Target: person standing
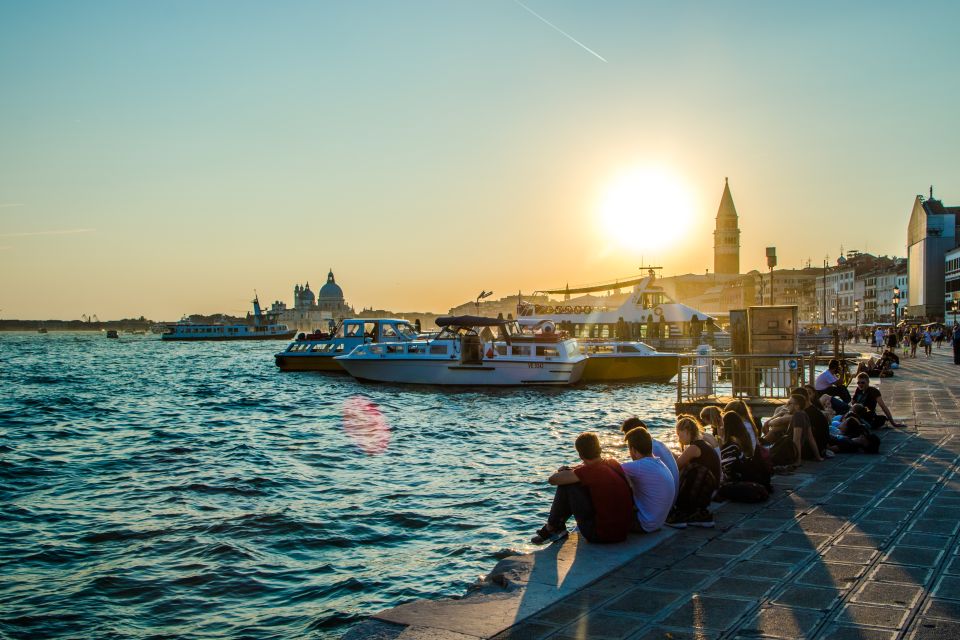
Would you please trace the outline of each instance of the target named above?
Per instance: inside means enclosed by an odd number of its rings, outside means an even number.
[[[591,543],[613,543],[625,540],[635,518],[632,491],[619,462],[615,459],[603,457],[599,438],[596,433],[586,432],[579,435],[574,443],[582,464],[572,468],[563,465],[547,481],[556,488],[554,497],[547,522],[530,541],[535,544],[542,544],[566,535],[566,522],[572,515],[576,520],[581,536]]]
[[[954,365],[960,365],[960,324],[954,326],[952,336],[952,343],[954,354]]]

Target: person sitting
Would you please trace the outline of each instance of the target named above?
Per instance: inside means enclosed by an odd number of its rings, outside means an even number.
[[[840,378],[843,374],[839,360],[835,359],[830,359],[827,370],[818,375],[815,382],[815,389],[820,393],[825,393],[829,395],[837,397],[846,402],[850,402],[851,396],[849,391]]]
[[[674,505],[677,488],[672,473],[661,459],[653,454],[653,440],[646,428],[639,426],[627,432],[625,436],[631,460],[621,465],[632,491],[636,515],[632,530],[638,532],[654,532],[662,527]]]
[[[809,416],[805,411],[809,404],[808,394],[801,392],[795,392],[790,395],[786,405],[789,416],[789,421],[785,429],[780,425],[775,425],[777,429],[771,428],[764,440],[772,443],[771,452],[775,464],[783,466],[800,466],[802,458],[802,454],[806,452],[808,458],[818,461],[822,460],[817,443],[813,435]],[[793,446],[784,442],[791,441]]]
[[[599,438],[596,433],[586,432],[579,435],[574,443],[582,464],[572,468],[565,466],[559,468],[547,481],[557,487],[547,522],[530,541],[535,544],[542,544],[566,535],[566,522],[572,515],[576,520],[581,536],[591,543],[612,543],[624,541],[634,521],[633,497],[630,486],[618,461],[611,458],[603,458]]]
[[[679,488],[679,471],[675,457],[666,444],[659,440],[654,438],[652,441],[652,447],[653,455],[662,461],[669,470],[674,481],[675,495]],[[625,435],[637,427],[642,427],[648,430],[646,424],[636,416],[632,416],[623,421],[621,425],[621,432]]]
[[[747,428],[740,417],[736,412],[730,411],[722,415],[724,427],[723,431],[725,436],[721,448],[721,467],[724,480],[734,479],[736,470],[744,460],[754,456],[754,447]]]
[[[735,411],[741,418],[748,430],[748,435],[750,435],[753,446],[758,444],[761,434],[760,426],[754,417],[748,405],[742,400],[734,400],[725,405],[723,411]]]
[[[719,407],[711,405],[703,408],[699,415],[700,420],[704,427],[709,426],[713,436],[722,442],[724,440],[723,427],[723,423]]]
[[[894,374],[892,370],[894,364],[899,368],[899,357],[892,350],[886,349],[880,358],[871,357],[869,361],[865,363],[859,363],[857,374],[864,372],[871,377],[881,378],[882,377],[890,377]]]
[[[879,453],[880,440],[865,427],[866,409],[861,405],[855,404],[849,414],[836,426],[831,426],[829,438],[829,449],[836,453],[869,453],[874,454]]]
[[[865,373],[858,373],[856,380],[857,388],[853,396],[853,403],[863,405],[867,411],[865,419],[869,426],[875,429],[882,428],[888,420],[893,427],[905,427],[906,425],[895,422],[891,413],[883,400],[879,389],[870,385],[870,377]],[[877,415],[877,406],[882,410],[884,415]]]
[[[667,521],[668,525],[677,528],[685,528],[689,526],[714,527],[713,515],[708,509],[709,504],[720,483],[721,473],[720,458],[714,447],[706,441],[702,425],[696,417],[685,414],[678,417],[676,427],[677,438],[682,448],[682,454],[676,458],[680,474],[680,484],[675,505]]]

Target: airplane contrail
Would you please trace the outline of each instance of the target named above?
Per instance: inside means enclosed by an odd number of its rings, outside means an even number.
[[[553,29],[585,50],[605,63],[608,61],[597,53],[543,17],[519,0],[515,0],[513,1],[532,15]]]

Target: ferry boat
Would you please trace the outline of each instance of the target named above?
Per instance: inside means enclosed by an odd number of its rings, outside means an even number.
[[[285,324],[270,323],[263,313],[256,295],[252,302],[254,309],[254,325],[244,324],[233,325],[215,324],[197,324],[186,320],[173,324],[167,324],[164,331],[161,335],[161,339],[167,341],[212,341],[235,340],[287,340],[293,338],[296,332],[287,328]]]
[[[546,331],[539,334],[524,332],[516,321],[474,316],[447,316],[435,320],[441,330],[437,335],[405,342],[360,345],[349,354],[335,358],[346,371],[357,379],[381,382],[440,385],[495,386],[536,385],[567,385],[579,381],[588,360],[580,351],[577,341]]]
[[[647,277],[582,287],[535,291],[532,297],[540,299],[541,303],[531,303],[521,299],[518,303],[517,314],[520,319],[549,320],[578,339],[602,339],[626,341],[641,340],[645,343],[676,348],[693,349],[705,339],[713,340],[718,348],[729,346],[729,335],[717,327],[716,319],[696,309],[672,300],[656,282],[656,271],[659,267],[649,268]],[[628,287],[632,288],[628,295],[596,297],[588,294],[606,292],[617,292]],[[549,295],[564,295],[564,302],[549,302]],[[577,299],[570,295],[584,294]]]
[[[275,364],[283,371],[343,371],[343,367],[334,357],[348,354],[356,347],[366,343],[381,343],[411,341],[418,337],[418,333],[414,325],[405,320],[385,318],[381,319],[346,319],[329,332],[315,331],[309,334],[301,333],[281,352],[275,354]]]

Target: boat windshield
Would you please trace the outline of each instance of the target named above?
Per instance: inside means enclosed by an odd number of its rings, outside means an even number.
[[[418,335],[414,327],[408,323],[397,323],[395,326],[397,332],[403,339],[411,340],[415,339]]]

